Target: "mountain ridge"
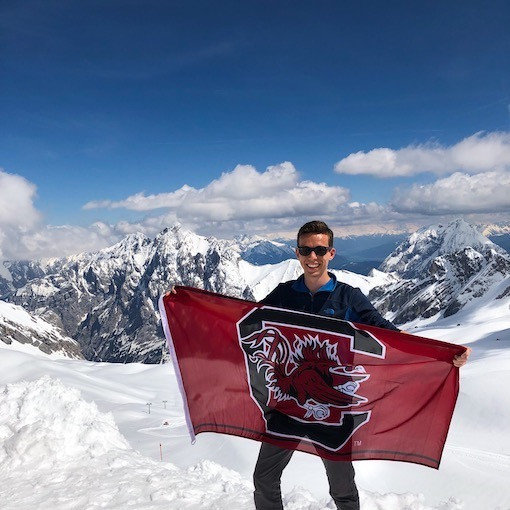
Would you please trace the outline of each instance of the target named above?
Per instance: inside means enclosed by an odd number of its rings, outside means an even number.
[[[369,296],[377,307],[390,319],[401,325],[414,320],[418,317],[429,318],[437,315],[447,317],[456,313],[470,301],[487,293],[491,287],[506,279],[510,279],[510,255],[483,235],[474,227],[462,220],[458,220],[446,226],[438,225],[423,228],[413,234],[382,262],[379,270],[396,275],[398,279],[387,288],[380,287],[372,289]]]
[[[173,285],[185,285],[249,300],[260,300],[280,282],[298,277],[302,270],[295,257],[275,264],[253,265],[242,257],[253,253],[283,249],[283,253],[289,253],[290,248],[282,243],[267,244],[268,240],[243,237],[236,240],[223,240],[198,235],[177,224],[162,231],[153,240],[141,233],[128,235],[116,244],[93,253],[85,253],[38,263],[13,262],[6,265],[12,277],[7,300],[46,320],[79,342],[86,359],[120,362],[138,361],[156,363],[167,357],[166,348],[159,321],[158,298]],[[376,270],[365,276],[341,270],[332,270],[340,280],[362,289],[382,314],[400,326],[417,319],[453,315],[470,301],[484,295],[492,285],[498,284],[510,275],[510,256],[465,222],[458,221],[446,226],[441,225],[421,229],[399,245]]]

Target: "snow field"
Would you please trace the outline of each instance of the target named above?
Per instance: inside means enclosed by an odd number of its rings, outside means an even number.
[[[118,365],[70,360],[52,360],[2,347],[0,351],[1,380],[10,382],[0,389],[0,499],[5,510],[51,509],[62,510],[139,508],[144,509],[253,509],[251,475],[259,444],[239,438],[210,434],[199,435],[197,445],[191,446],[184,421],[180,396],[170,383],[173,379],[170,366]],[[319,499],[308,490],[294,487],[294,482],[285,477],[292,486],[283,492],[286,510],[317,510],[334,508],[327,495],[322,467],[318,458],[296,454],[296,465],[307,479],[321,478],[324,486]],[[422,495],[373,494],[362,490],[360,494],[364,509],[391,510],[429,510]],[[162,383],[171,389],[163,406],[157,387]],[[86,402],[80,393],[95,397],[93,402]],[[146,407],[147,400],[153,400],[150,416]],[[235,466],[242,474],[227,468],[225,464]],[[448,504],[444,510],[458,509],[456,505]],[[119,426],[130,439],[129,443],[120,431]],[[162,450],[164,461],[157,460]],[[179,466],[167,461],[171,457]],[[112,410],[103,413],[99,407]]]
[[[187,470],[182,470],[168,463],[157,462],[134,451],[119,431],[111,413],[101,413],[95,404],[83,401],[78,390],[66,386],[58,380],[45,376],[34,381],[13,383],[4,387],[0,399],[0,465],[2,508],[74,509],[95,508],[123,509],[130,506],[134,508],[226,508],[251,498],[251,489],[248,483],[238,474],[207,461]]]

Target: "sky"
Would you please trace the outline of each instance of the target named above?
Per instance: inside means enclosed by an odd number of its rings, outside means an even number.
[[[313,218],[326,220],[338,235],[404,231],[461,217],[473,223],[510,222],[510,6],[509,2],[454,1],[434,2],[380,1],[175,1],[128,0],[4,1],[0,5],[0,259],[35,258],[64,255],[108,246],[130,232],[141,231],[151,236],[177,222],[201,234],[229,238],[242,234],[292,237],[301,224]]]

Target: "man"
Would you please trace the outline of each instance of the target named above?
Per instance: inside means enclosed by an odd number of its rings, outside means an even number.
[[[296,254],[304,273],[298,279],[278,285],[261,303],[311,313],[331,316],[337,318],[399,331],[396,327],[380,315],[361,291],[337,280],[335,276],[327,271],[329,262],[335,255],[332,230],[322,221],[311,221],[302,226],[298,232]],[[254,474],[254,497],[256,510],[283,510],[281,495],[280,482],[283,470],[291,459],[293,452],[267,443],[262,443]],[[354,468],[350,461],[331,461],[323,459],[330,487],[330,494],[339,510],[359,510],[358,493],[354,478]],[[456,366],[462,366],[466,362],[470,349],[461,356],[456,356],[452,363]]]

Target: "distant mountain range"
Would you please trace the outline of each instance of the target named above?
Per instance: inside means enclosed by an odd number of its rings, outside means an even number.
[[[335,237],[334,243],[337,253],[330,265],[332,269],[345,269],[359,274],[368,275],[372,269],[379,267],[387,256],[388,256],[396,249],[398,245],[406,240],[410,234],[400,233],[375,234],[345,237]],[[507,251],[510,251],[510,225],[482,225],[473,227],[493,242]],[[289,246],[289,251],[279,251],[272,259],[261,257],[249,261],[256,264],[276,263],[286,259],[290,252],[290,257],[294,257],[294,249],[296,241],[281,240],[279,244]]]
[[[44,321],[63,337],[56,343],[39,341],[49,353],[64,349],[71,356],[83,355],[86,359],[119,362],[140,361],[150,363],[159,362],[167,356],[160,324],[157,303],[160,296],[173,285],[188,285],[231,296],[258,301],[280,282],[297,277],[301,270],[293,251],[294,243],[276,242],[261,238],[242,237],[232,240],[222,240],[200,236],[176,225],[151,239],[141,234],[130,235],[111,247],[95,252],[41,262],[12,262],[4,264],[10,278],[0,278],[0,290],[5,300],[31,313],[35,320]],[[446,226],[436,226],[421,230],[404,239],[396,247],[399,237],[365,236],[351,240],[337,240],[336,246],[341,254],[359,252],[369,259],[377,260],[388,248],[394,248],[377,270],[372,270],[368,276],[342,270],[334,270],[339,279],[362,289],[385,315],[397,324],[404,324],[419,318],[432,319],[454,314],[467,303],[484,295],[495,286],[502,286],[501,294],[510,293],[510,257],[506,251],[483,236],[473,227],[460,220]],[[10,335],[14,339],[12,313],[10,313]],[[0,321],[0,334],[6,336]]]

